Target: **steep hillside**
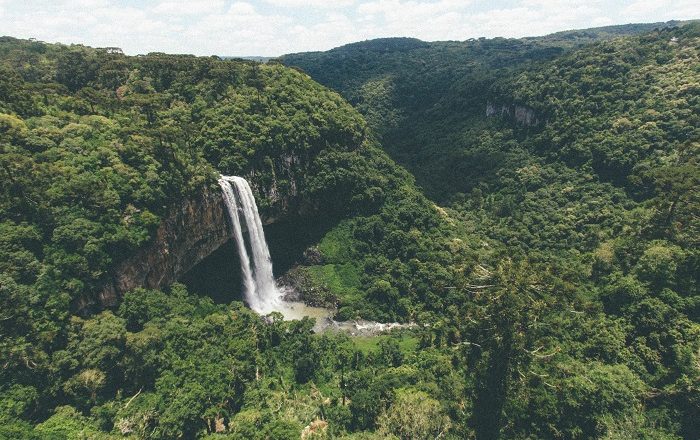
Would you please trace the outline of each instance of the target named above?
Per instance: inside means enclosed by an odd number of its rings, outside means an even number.
[[[595,316],[589,325],[621,325],[620,358],[658,394],[645,400],[656,411],[676,411],[684,438],[691,438],[697,430],[696,386],[686,387],[686,379],[698,375],[683,368],[686,360],[672,351],[697,351],[700,313],[698,234],[700,205],[700,125],[698,101],[700,29],[697,24],[592,45],[548,63],[497,79],[488,92],[493,105],[522,106],[537,115],[538,122],[530,126],[514,120],[511,113],[472,125],[450,139],[464,139],[463,160],[452,169],[469,179],[471,190],[453,198],[453,209],[486,235],[534,258],[569,266],[580,274],[574,285],[605,313]],[[480,168],[469,163],[478,158],[494,158],[494,178],[477,182]],[[568,338],[569,330],[561,330],[560,338]],[[682,394],[690,400],[677,401]],[[608,357],[600,352],[592,357]]]
[[[4,184],[0,193],[0,438],[266,439],[313,438],[377,439],[624,438],[694,439],[700,430],[700,310],[698,237],[700,32],[694,24],[593,43],[640,27],[570,32],[534,39],[431,43],[402,39],[366,42],[310,57],[324,63],[312,77],[337,83],[366,119],[339,96],[302,73],[280,65],[160,54],[126,58],[115,50],[53,45],[6,38],[0,40],[0,176]],[[313,334],[311,320],[283,322],[277,314],[263,318],[246,309],[234,291],[208,296],[209,280],[193,290],[173,281],[197,261],[194,271],[207,277],[220,259],[235,258],[225,241],[215,179],[218,172],[243,175],[251,182],[263,215],[274,261],[309,302],[338,304],[338,318],[414,321],[418,326],[374,339],[333,333]],[[417,189],[413,177],[390,160],[382,148],[413,170],[438,207]]]
[[[489,91],[497,79],[510,77],[528,66],[554,59],[572,50],[592,43],[684,24],[680,22],[668,22],[617,26],[562,32],[546,36],[517,39],[472,39],[461,42],[426,42],[403,38],[373,40],[344,46],[329,51],[285,55],[279,59],[283,64],[300,68],[317,81],[339,92],[363,114],[391,157],[409,170],[430,197],[439,202],[446,202],[457,192],[468,192],[475,184],[468,174],[453,169],[453,165],[479,167],[474,174],[481,179],[487,175],[494,175],[502,158],[478,155],[459,157],[470,150],[469,130],[483,123],[491,95]]]
[[[264,218],[292,246],[290,259],[302,262],[304,248],[322,242],[308,252],[319,255],[294,271],[293,281],[318,296],[312,300],[339,306],[339,316],[408,320],[425,307],[437,307],[420,300],[410,287],[399,296],[394,286],[419,269],[408,264],[419,254],[428,262],[447,247],[442,216],[416,189],[410,175],[395,165],[367,136],[365,121],[344,99],[300,73],[280,65],[158,54],[128,58],[117,50],[47,44],[4,37],[0,41],[0,305],[1,437],[76,438],[66,420],[85,433],[101,429],[135,432],[136,425],[115,426],[121,417],[112,412],[97,429],[92,421],[77,422],[76,409],[86,415],[101,405],[114,405],[124,393],[154,392],[157,383],[181,377],[182,365],[166,356],[217,363],[194,348],[236,345],[219,360],[221,366],[241,357],[247,371],[236,377],[236,397],[221,390],[223,398],[189,395],[195,405],[186,404],[164,388],[150,396],[133,422],[150,411],[169,413],[154,421],[158,438],[190,437],[241,410],[250,372],[288,374],[301,351],[275,348],[266,362],[250,352],[286,344],[268,330],[309,351],[310,326],[307,322],[266,327],[263,320],[242,308],[236,285],[219,307],[210,299],[189,295],[175,280],[228,239],[216,178],[219,173],[245,176],[251,183]],[[206,320],[240,320],[216,343],[197,333]],[[190,340],[193,346],[165,349],[167,335]],[[157,344],[145,349],[160,360],[145,360],[133,344]],[[59,405],[54,420],[32,434],[32,425],[48,418]],[[389,277],[378,265],[390,263],[403,277]],[[134,342],[154,330],[164,332],[154,340]],[[175,415],[171,406],[183,404],[190,415]],[[210,402],[214,415],[203,417],[205,402]],[[259,345],[253,343],[256,331],[266,332]],[[171,319],[180,320],[179,328],[164,328]],[[196,376],[201,368],[191,364],[188,371]],[[202,378],[191,377],[185,382],[193,386]],[[233,259],[226,271],[237,271]]]
[[[690,369],[685,353],[697,352],[699,341],[698,241],[700,126],[698,103],[700,34],[697,22],[642,34],[593,43],[572,51],[579,33],[588,44],[596,31],[561,34],[552,39],[482,40],[460,43],[425,43],[401,40],[360,43],[325,53],[284,56],[284,63],[300,66],[318,80],[336,88],[354,104],[378,130],[385,150],[410,170],[432,198],[442,202],[457,227],[483,240],[483,249],[509,255],[519,264],[501,260],[501,265],[475,270],[461,287],[471,300],[446,315],[469,346],[465,355],[473,364],[475,414],[473,422],[478,437],[495,438],[500,430],[505,438],[593,438],[607,432],[629,432],[622,422],[608,424],[587,405],[575,423],[553,409],[566,407],[566,400],[557,400],[547,388],[564,393],[582,361],[598,376],[623,384],[628,370],[643,381],[648,393],[635,391],[631,381],[626,391],[639,396],[649,411],[633,424],[667,426],[671,419],[679,420],[678,433],[689,439],[697,432],[697,353]],[[489,294],[490,282],[510,286]],[[571,36],[570,46],[560,46],[563,35]],[[498,336],[476,331],[485,327]],[[605,394],[600,382],[592,387]]]

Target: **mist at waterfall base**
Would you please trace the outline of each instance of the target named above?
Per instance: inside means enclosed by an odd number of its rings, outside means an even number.
[[[321,320],[325,320],[331,316],[332,312],[324,308],[311,307],[301,302],[284,301],[287,292],[276,284],[273,274],[272,261],[264,234],[262,223],[252,191],[247,181],[243,178],[235,176],[220,176],[219,183],[222,189],[223,197],[228,212],[239,257],[245,301],[251,309],[262,315],[266,315],[273,312],[279,312],[287,319],[300,319],[307,316]]]

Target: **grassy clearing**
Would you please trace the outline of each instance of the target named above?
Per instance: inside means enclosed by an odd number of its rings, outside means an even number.
[[[373,336],[364,336],[351,338],[356,348],[366,354],[377,351],[382,340],[393,339],[398,342],[401,352],[405,354],[412,353],[415,351],[419,343],[419,338],[412,333],[402,332],[398,334],[396,334]]]
[[[325,260],[330,263],[339,263],[351,261],[354,256],[354,244],[355,240],[352,233],[351,221],[343,221],[325,235],[318,246]]]

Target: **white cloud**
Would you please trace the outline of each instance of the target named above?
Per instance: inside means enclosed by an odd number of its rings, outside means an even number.
[[[409,1],[395,0],[376,0],[363,3],[358,7],[359,14],[384,14],[386,18],[397,19],[408,16],[413,17],[423,13],[423,19],[429,19],[437,14],[458,10],[464,10],[471,2],[467,1],[451,0],[442,0],[435,2],[407,0]]]
[[[657,12],[661,8],[668,6],[664,4],[669,2],[662,0],[639,0],[641,1],[636,1],[629,5],[624,9],[625,13],[633,16],[637,16]]]
[[[512,8],[491,10],[471,15],[468,20],[475,25],[474,29],[479,35],[470,35],[493,37],[498,36],[519,37],[531,35],[542,35],[560,30],[565,30],[580,27],[580,23],[586,23],[586,26],[592,26],[596,23],[607,20],[605,14],[601,9],[586,2],[581,2],[577,4],[564,5],[560,3],[540,8],[530,8],[523,6]]]
[[[358,14],[367,18],[367,20],[362,21],[364,38],[369,38],[383,36],[411,36],[423,39],[462,39],[464,28],[469,24],[465,21],[470,2],[454,0],[442,0],[435,2],[407,0],[373,0],[359,5],[357,9]]]
[[[157,4],[152,10],[155,14],[163,14],[181,16],[197,15],[211,13],[215,13],[221,10],[225,5],[224,0],[189,0],[187,1],[164,1]]]
[[[10,13],[10,19],[0,24],[6,34],[25,38],[33,37],[50,42],[81,43],[96,46],[120,46],[134,53],[159,50],[163,45],[168,44],[168,34],[174,29],[171,24],[161,20],[149,11],[131,7],[118,7],[101,0],[79,0],[79,8],[73,2],[57,1],[43,7],[31,8],[31,13],[25,14]]]
[[[132,0],[0,0],[0,33],[23,38],[34,37],[49,42],[81,43],[96,46],[119,46],[131,54],[158,51],[207,55],[279,55],[284,53],[313,50],[325,50],[343,44],[377,37],[408,36],[428,40],[462,40],[472,37],[543,35],[555,31],[621,23],[698,18],[697,0],[640,0],[620,1],[582,0],[318,0],[158,0],[137,2]]]
[[[367,18],[364,22],[369,28],[366,33],[377,36],[413,36],[428,40],[454,39],[463,40],[470,37],[489,36],[501,36],[514,37],[530,35],[538,35],[559,30],[572,28],[581,23],[608,23],[599,1],[575,0],[568,2],[560,2],[549,0],[522,0],[519,4],[506,8],[485,8],[477,2],[468,2],[456,0],[423,1],[411,0],[372,0],[360,4],[357,9],[359,14]]]
[[[599,5],[603,4],[603,0],[569,0],[565,1],[557,0],[522,0],[519,2],[519,6],[524,7],[536,7],[548,9],[566,7],[572,7],[584,5]]]
[[[330,9],[336,9],[348,7],[354,4],[356,0],[263,0],[267,3],[273,6],[284,8],[307,8]]]
[[[319,49],[319,42],[322,42],[325,49],[334,47],[363,38],[361,29],[346,15],[337,13],[331,13],[326,15],[323,21],[311,26],[296,25],[290,29],[288,37],[296,42],[295,51],[310,51]]]
[[[672,19],[677,19],[700,18],[700,4],[695,0],[638,0],[632,2],[623,9],[623,13],[632,20],[644,19],[651,16],[656,17],[654,21],[664,21]]]
[[[230,14],[245,16],[256,15],[255,7],[251,4],[246,2],[236,2],[231,5],[228,12]]]
[[[198,21],[196,26],[189,26],[184,32],[184,36],[193,46],[193,52],[205,54],[235,55],[280,54],[289,43],[286,39],[280,37],[284,30],[292,27],[294,23],[292,19],[283,15],[271,14],[261,14],[251,3],[243,2],[237,2],[232,4],[225,13],[207,16]]]
[[[614,24],[613,20],[609,17],[597,17],[591,21],[591,26],[595,27],[599,27],[606,26]]]

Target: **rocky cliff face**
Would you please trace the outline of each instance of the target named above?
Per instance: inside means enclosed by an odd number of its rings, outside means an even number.
[[[172,208],[168,216],[161,222],[151,242],[115,268],[112,273],[110,279],[99,293],[96,299],[83,299],[77,305],[78,311],[86,311],[91,308],[101,308],[115,306],[120,296],[130,290],[138,287],[159,288],[172,283],[232,237],[225,206],[220,192],[215,189],[205,188],[198,194],[183,201]]]
[[[91,310],[117,306],[120,296],[130,290],[140,287],[156,289],[172,284],[200,262],[232,238],[231,227],[221,193],[217,186],[204,188],[196,195],[188,198],[173,206],[166,218],[162,221],[150,242],[132,256],[115,267],[103,289],[99,291],[96,298],[83,298],[74,305],[77,311],[88,314]],[[288,215],[310,210],[300,200],[298,188],[299,170],[305,168],[305,162],[294,156],[280,158],[267,182],[263,182],[263,173],[251,171],[245,175],[255,193],[257,202],[264,206],[260,211],[264,225],[272,224]]]
[[[538,116],[533,109],[528,107],[514,104],[512,105],[499,104],[491,102],[488,102],[486,106],[486,116],[491,117],[498,116],[515,120],[519,124],[527,126],[534,126],[540,123]]]
[[[275,158],[269,170],[261,170],[253,169],[243,176],[249,183],[255,195],[261,217],[265,224],[271,224],[290,212],[297,213],[304,210],[300,205],[299,186],[308,165],[312,159],[308,157],[300,157],[292,152]]]
[[[155,289],[170,285],[232,238],[231,228],[223,199],[218,187],[215,183],[211,187],[203,188],[199,193],[171,206],[169,213],[162,221],[150,242],[134,254],[114,268],[104,286],[94,297],[82,298],[74,304],[75,311],[86,314],[93,311],[117,305],[121,296],[130,290],[141,287]],[[297,154],[289,152],[250,169],[243,174],[254,192],[263,224],[267,225],[284,220],[291,216],[307,216],[317,211],[317,205],[304,198],[302,188],[314,156],[308,152]]]

